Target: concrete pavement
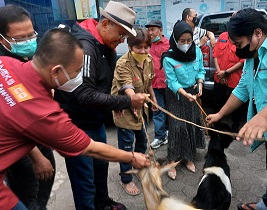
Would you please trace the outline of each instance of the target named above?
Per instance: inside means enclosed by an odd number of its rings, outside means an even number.
[[[233,192],[231,210],[236,210],[237,203],[242,202],[257,202],[265,192],[267,185],[267,172],[265,162],[265,148],[263,145],[253,153],[249,152],[249,148],[244,146],[241,142],[234,141],[226,151],[226,153],[231,170],[232,192]],[[176,180],[172,180],[165,174],[162,176],[164,188],[170,195],[186,202],[190,202],[196,193],[199,181],[202,175],[202,169],[204,162],[204,155],[206,154],[206,150],[198,150],[197,157],[195,162],[197,170],[194,174],[190,172],[183,166],[178,166]],[[74,205],[69,181],[65,166],[64,159],[55,152],[57,167],[56,178],[48,205],[48,210],[71,210],[75,209]],[[125,204],[128,210],[146,210],[142,192],[139,196],[131,196],[125,193],[121,186],[119,174],[119,163],[110,163],[109,172],[109,191],[110,195],[114,200]],[[117,146],[116,128],[113,125],[107,128],[108,143],[112,145]],[[154,151],[157,158],[166,158],[167,154],[167,144]],[[148,129],[149,138],[152,142],[154,136],[153,133],[153,123],[150,123]],[[139,188],[141,189],[140,182],[134,176],[134,180]]]

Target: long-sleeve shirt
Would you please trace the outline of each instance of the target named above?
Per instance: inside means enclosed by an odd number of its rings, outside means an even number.
[[[181,62],[169,57],[165,57],[163,60],[163,67],[166,75],[167,85],[169,89],[173,91],[174,94],[178,93],[179,88],[186,88],[191,87],[195,85],[198,79],[202,79],[204,82],[205,78],[205,74],[206,72],[203,65],[203,58],[202,53],[199,47],[196,47],[196,58],[194,61],[188,62]]]
[[[241,78],[238,85],[232,92],[237,98],[243,102],[249,101],[247,116],[247,120],[249,120],[256,114],[253,107],[254,102],[256,106],[257,112],[260,112],[267,104],[267,40],[266,38],[258,50],[258,54],[259,62],[257,69],[256,68],[254,72],[254,59],[252,58],[245,61]],[[267,133],[265,133],[264,136],[267,137]]]

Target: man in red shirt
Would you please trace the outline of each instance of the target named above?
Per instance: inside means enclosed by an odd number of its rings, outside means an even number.
[[[166,85],[165,81],[166,79],[165,75],[164,70],[160,68],[161,64],[161,55],[169,49],[169,41],[162,33],[162,22],[159,20],[153,20],[144,26],[148,29],[149,34],[151,37],[152,43],[150,53],[153,59],[154,68],[155,76],[153,80],[152,85],[158,104],[160,106],[165,109],[165,91]],[[159,148],[160,146],[168,143],[168,129],[166,116],[164,112],[158,110],[153,112],[153,117],[155,137],[153,142],[150,144],[153,149]]]
[[[73,124],[67,114],[62,110],[57,102],[52,99],[51,89],[58,88],[65,91],[70,92],[77,88],[82,82],[82,78],[81,69],[83,65],[83,51],[82,46],[79,41],[70,34],[60,29],[53,29],[45,33],[39,44],[33,60],[25,63],[13,58],[4,56],[0,56],[0,115],[1,115],[0,128],[0,209],[27,209],[4,183],[5,172],[8,167],[25,155],[36,145],[41,144],[54,149],[64,156],[76,156],[80,154],[110,161],[118,161],[131,163],[134,167],[138,168],[150,165],[149,160],[146,155],[132,152],[127,152],[115,148],[106,144],[94,141],[87,135]]]
[[[45,210],[48,202],[54,181],[56,167],[53,152],[51,149],[39,144],[30,152],[11,166],[9,168],[6,175],[7,184],[16,195],[29,210],[33,210],[37,209],[41,210]],[[30,61],[35,52],[37,47],[37,33],[34,29],[30,14],[23,8],[17,5],[7,4],[6,6],[0,7],[0,20],[1,24],[0,31],[0,55],[15,58],[23,62]]]
[[[214,104],[213,108],[214,113],[217,113],[227,101],[232,91],[237,85],[241,77],[243,64],[244,64],[244,59],[240,59],[240,58],[236,56],[235,51],[236,53],[236,46],[229,41],[228,32],[223,32],[219,37],[213,51],[214,62],[216,70],[214,74],[214,81],[215,79],[214,87],[213,104]],[[233,122],[232,129],[234,132],[238,132],[240,124],[241,118],[241,108],[232,113],[232,120]]]

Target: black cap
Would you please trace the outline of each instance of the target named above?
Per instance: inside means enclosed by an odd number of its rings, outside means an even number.
[[[153,28],[153,26],[157,27],[162,28],[162,22],[159,20],[153,20],[151,21],[144,26],[147,28],[152,26]]]

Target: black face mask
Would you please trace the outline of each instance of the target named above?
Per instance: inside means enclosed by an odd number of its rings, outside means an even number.
[[[193,20],[192,21],[195,26],[197,25],[198,19],[197,17],[193,17]]]
[[[249,50],[250,46],[250,43],[248,44],[243,48],[241,49],[236,48],[236,55],[240,58],[253,58],[253,57],[255,54],[257,50],[256,49],[257,47],[252,51]]]

